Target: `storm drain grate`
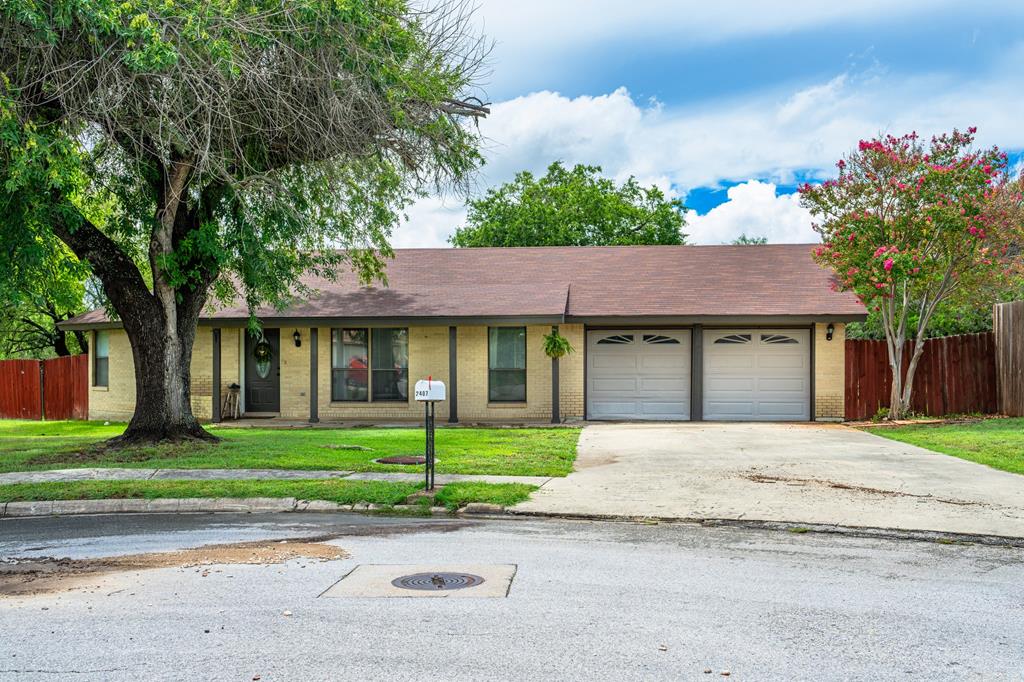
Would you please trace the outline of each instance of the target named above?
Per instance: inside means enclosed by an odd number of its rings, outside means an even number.
[[[391,456],[378,458],[372,461],[381,464],[414,465],[425,464],[425,456],[409,455],[401,455],[399,456]]]
[[[403,589],[429,591],[448,590],[457,590],[476,586],[485,582],[484,578],[474,574],[442,572],[427,572],[401,576],[391,581],[392,586]]]

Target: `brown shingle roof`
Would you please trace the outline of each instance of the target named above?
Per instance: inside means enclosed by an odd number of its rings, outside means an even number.
[[[830,285],[832,274],[812,262],[810,245],[766,245],[760,246],[539,247],[531,248],[400,249],[387,265],[388,287],[360,287],[352,272],[341,272],[336,282],[310,277],[303,280],[320,294],[283,312],[261,308],[259,315],[266,318],[351,318],[556,317],[579,318],[618,317],[787,316],[833,316],[852,319],[862,318],[866,310],[853,294],[832,292]],[[218,310],[205,319],[226,320],[248,317],[243,305]],[[105,320],[101,310],[76,317],[70,324],[89,324]]]

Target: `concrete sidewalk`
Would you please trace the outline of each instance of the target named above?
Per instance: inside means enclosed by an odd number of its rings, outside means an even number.
[[[553,480],[511,511],[524,514],[603,517],[654,517],[666,519],[782,522],[1024,538],[1024,477],[837,425],[747,423],[679,423],[675,424],[608,424],[587,426],[581,435],[575,473]]]
[[[300,480],[329,479],[371,481],[418,482],[423,480],[423,472],[362,472],[327,470],[226,469],[82,468],[4,473],[0,475],[0,484],[64,482],[99,480],[115,481],[162,480]],[[456,474],[436,474],[435,481],[440,485],[455,482],[513,483],[542,486],[550,481],[551,477],[529,476],[511,476]]]

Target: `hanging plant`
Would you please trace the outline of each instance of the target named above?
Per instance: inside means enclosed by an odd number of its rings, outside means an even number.
[[[544,351],[547,356],[551,358],[556,359],[575,352],[575,350],[567,338],[560,335],[557,331],[553,332],[544,336]]]

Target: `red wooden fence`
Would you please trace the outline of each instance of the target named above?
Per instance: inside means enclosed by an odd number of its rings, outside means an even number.
[[[0,418],[15,419],[88,419],[88,356],[84,354],[44,360],[0,360]]]
[[[79,355],[43,360],[43,403],[44,415],[47,420],[88,419],[88,354]]]
[[[998,408],[995,351],[995,336],[991,333],[943,337],[926,340],[923,354],[918,363],[912,395],[911,408],[914,412],[934,416],[958,413],[996,413]],[[889,406],[892,377],[888,362],[887,346],[884,340],[847,340],[846,345],[846,392],[845,411],[847,419],[865,419],[874,416],[880,408]],[[904,355],[904,372],[909,362],[912,345],[908,342]]]
[[[38,360],[0,360],[0,418],[21,419],[42,419],[42,398],[40,388],[40,365]]]

